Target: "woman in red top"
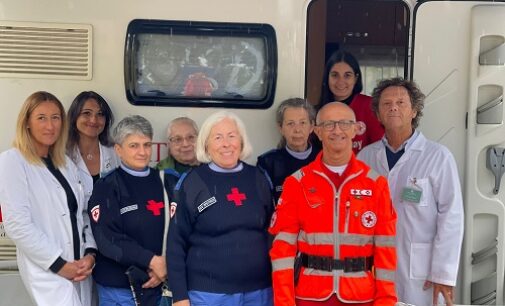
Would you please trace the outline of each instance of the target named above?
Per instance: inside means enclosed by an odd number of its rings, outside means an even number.
[[[350,106],[356,114],[356,120],[364,123],[366,127],[365,133],[356,136],[353,140],[353,151],[356,154],[367,145],[381,139],[384,133],[384,129],[371,109],[371,97],[359,93],[363,90],[362,77],[359,64],[353,55],[345,51],[339,50],[332,54],[328,60],[325,67],[321,98],[318,108],[319,109],[324,105],[330,102],[337,101],[342,102]]]

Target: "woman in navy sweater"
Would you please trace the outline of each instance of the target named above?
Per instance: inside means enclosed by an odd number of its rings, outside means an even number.
[[[148,167],[150,161],[153,131],[150,123],[142,116],[129,116],[120,121],[114,130],[115,150],[121,160],[121,166],[95,183],[88,207],[93,233],[96,237],[98,252],[93,276],[98,286],[99,300],[100,306],[118,305],[131,306],[135,304],[129,281],[125,273],[129,267],[134,266],[144,271],[145,278],[135,285],[136,299],[142,305],[157,305],[161,295],[161,284],[166,276],[166,263],[162,253],[164,222],[164,202],[163,187],[158,171]]]
[[[268,151],[258,157],[257,166],[266,171],[273,183],[275,200],[277,202],[282,192],[282,187],[285,179],[299,169],[313,161],[316,157],[319,151],[312,146],[309,140],[310,135],[313,131],[315,120],[315,111],[312,105],[308,103],[305,99],[297,98],[290,98],[282,102],[279,106],[276,113],[276,119],[278,127],[282,137],[277,149]]]
[[[176,214],[169,227],[167,256],[168,274],[175,306],[203,305],[242,306],[250,305],[259,306],[273,306],[271,284],[271,269],[268,256],[269,240],[267,229],[273,209],[273,202],[271,184],[263,171],[242,161],[251,153],[251,148],[242,121],[233,113],[222,111],[212,115],[204,122],[197,140],[197,159],[204,164],[193,169],[180,179],[176,187],[176,203],[172,203],[171,212]]]

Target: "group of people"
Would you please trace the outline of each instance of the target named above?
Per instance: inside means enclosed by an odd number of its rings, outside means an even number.
[[[138,115],[124,117],[110,132],[114,119],[111,109],[100,95],[91,91],[79,93],[66,113],[60,100],[48,92],[37,92],[28,97],[19,114],[13,148],[0,154],[0,200],[6,233],[16,243],[19,271],[28,292],[37,305],[159,305],[163,291],[171,290],[174,306],[204,305],[213,306],[279,306],[394,305],[399,301],[420,306],[436,304],[440,299],[452,306],[463,233],[463,208],[459,178],[454,158],[445,147],[427,139],[417,129],[422,113],[424,96],[414,82],[397,78],[380,81],[370,98],[362,94],[362,75],[356,58],[344,51],[337,51],[327,62],[322,94],[317,110],[305,99],[293,98],[283,101],[277,109],[276,120],[281,137],[278,147],[259,156],[256,167],[245,162],[252,152],[245,125],[237,115],[228,111],[215,112],[204,121],[200,130],[193,120],[184,116],[171,121],[167,129],[168,157],[150,168],[153,129],[148,120]]]

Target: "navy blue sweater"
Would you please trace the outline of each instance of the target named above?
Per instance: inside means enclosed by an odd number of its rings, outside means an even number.
[[[170,223],[167,246],[167,263],[169,280],[173,294],[174,302],[188,298],[188,290],[229,294],[252,291],[271,287],[271,267],[268,253],[269,247],[269,240],[267,229],[273,209],[273,202],[270,183],[264,173],[257,168],[243,163],[243,169],[234,173],[222,173],[211,170],[208,165],[202,165],[193,169],[179,181],[176,191],[177,207],[174,219]]]
[[[311,153],[307,158],[302,160],[294,157],[284,148],[271,150],[258,157],[257,166],[266,171],[270,178],[274,187],[274,194],[275,200],[277,202],[282,192],[282,187],[285,179],[292,174],[315,159],[319,151],[313,147]]]
[[[125,272],[130,265],[134,265],[146,271],[153,256],[161,254],[164,226],[164,203],[162,183],[157,170],[152,169],[147,177],[139,177],[129,174],[120,167],[98,181],[94,186],[93,192],[88,205],[92,228],[98,250],[93,276],[97,283],[106,286],[129,288],[129,284]]]

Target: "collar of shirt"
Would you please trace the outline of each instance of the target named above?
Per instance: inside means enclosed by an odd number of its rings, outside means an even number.
[[[214,171],[216,172],[225,173],[232,173],[241,171],[243,169],[243,165],[242,162],[239,161],[239,162],[236,167],[230,169],[226,169],[221,167],[214,163],[213,162],[209,163],[209,168]]]
[[[328,165],[327,165],[322,161],[322,157],[320,160],[320,166],[324,173],[331,181],[337,190],[338,190],[343,181],[352,173],[352,169],[356,159],[355,158],[354,153],[351,158],[347,164],[342,166],[329,166],[333,168],[338,167],[345,167],[342,173],[340,175],[338,172],[334,172],[332,168],[331,170]]]
[[[145,170],[138,171],[131,168],[130,168],[123,163],[121,162],[120,166],[124,171],[133,176],[140,177],[147,177],[150,173],[150,168],[148,167],[145,168]]]
[[[309,145],[308,149],[302,152],[298,152],[291,150],[286,144],[285,148],[288,153],[295,158],[300,160],[304,160],[309,157],[309,156],[312,152],[312,147],[309,143]]]
[[[412,144],[418,136],[420,132],[416,130],[414,130],[414,133],[404,142],[403,142],[401,146],[395,150],[389,144],[387,140],[386,135],[383,136],[381,140],[384,145],[393,153],[396,153],[402,150],[403,148],[406,151],[410,148]]]

